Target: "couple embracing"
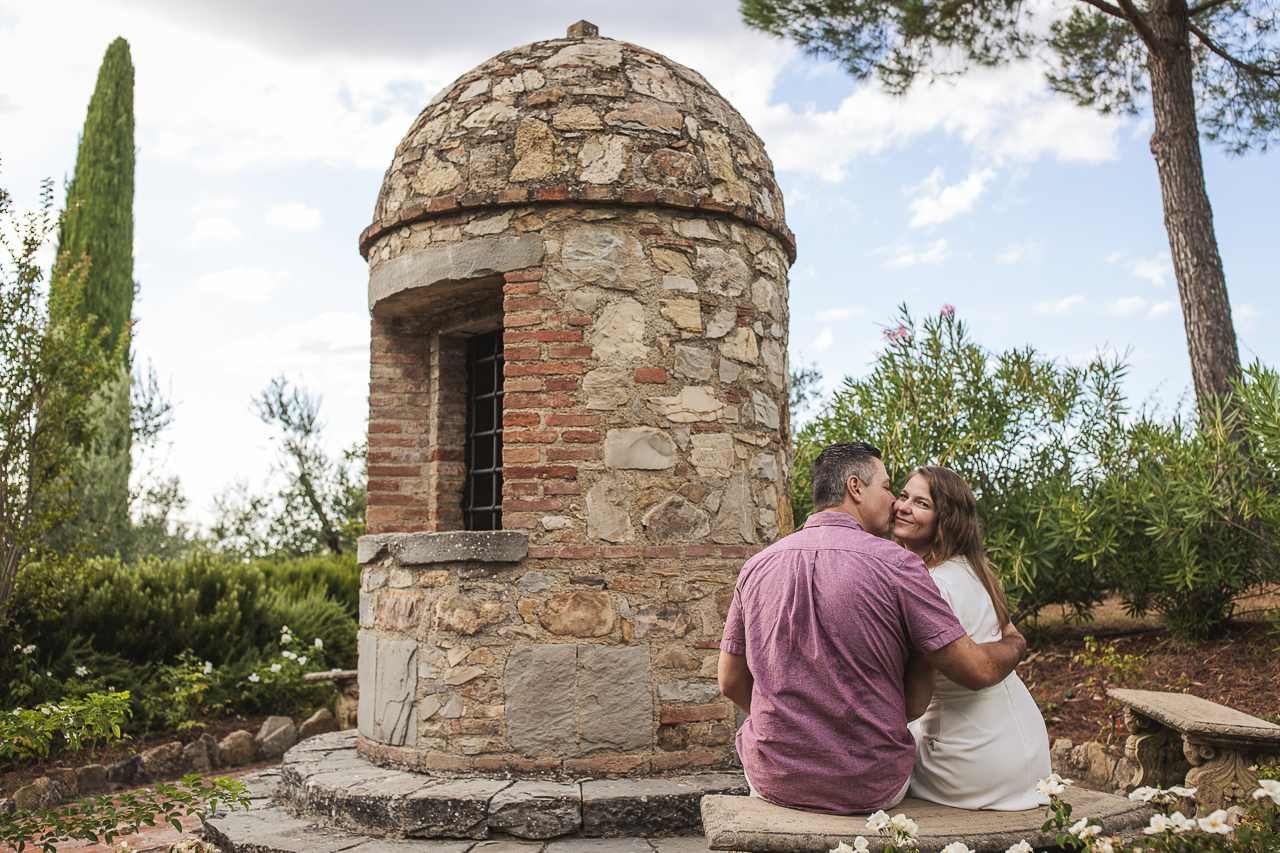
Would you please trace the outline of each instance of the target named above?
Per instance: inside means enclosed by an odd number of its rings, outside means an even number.
[[[782,806],[820,813],[849,814],[890,808],[908,795],[964,809],[1023,810],[1046,804],[1035,784],[1050,773],[1048,738],[1039,709],[1013,669],[1026,653],[1025,641],[1010,622],[1002,588],[985,561],[974,497],[965,481],[949,469],[925,466],[895,491],[877,449],[860,441],[828,446],[812,463],[815,512],[801,529],[751,558],[740,573],[721,644],[720,689],[748,715],[737,735],[738,750],[752,793]]]

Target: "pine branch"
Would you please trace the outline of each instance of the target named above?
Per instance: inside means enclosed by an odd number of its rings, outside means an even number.
[[[1128,21],[1127,17],[1122,9],[1104,0],[1079,0],[1107,14]],[[1221,0],[1221,2],[1227,2],[1227,0]]]
[[[1209,36],[1194,23],[1188,22],[1189,29],[1205,47],[1234,67],[1243,72],[1250,75],[1257,75],[1275,78],[1280,78],[1280,69],[1268,69],[1247,63],[1232,56],[1223,49]]]
[[[1193,17],[1204,12],[1212,9],[1231,1],[1232,0],[1209,0],[1192,8],[1188,12],[1188,16]]]

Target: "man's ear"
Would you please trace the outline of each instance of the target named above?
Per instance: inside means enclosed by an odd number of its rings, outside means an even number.
[[[848,478],[846,482],[846,491],[850,498],[856,503],[861,503],[861,483],[856,475]]]

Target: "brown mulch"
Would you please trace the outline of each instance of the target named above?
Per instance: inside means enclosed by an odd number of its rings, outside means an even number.
[[[175,741],[186,743],[199,739],[206,732],[220,741],[233,731],[244,730],[256,735],[266,717],[235,716],[207,721],[205,728],[182,733],[161,732],[114,742],[105,747],[64,752],[51,759],[23,766],[17,769],[0,767],[0,797],[12,796],[13,792],[54,769],[79,767],[91,764],[109,765],[161,745]]]
[[[1126,617],[1118,601],[1110,601],[1096,612],[1094,621],[1083,626],[1059,627],[1050,641],[1031,652],[1017,671],[1044,713],[1051,742],[1064,737],[1077,744],[1097,740],[1120,749],[1128,733],[1119,710],[1105,698],[1108,686],[1192,694],[1273,722],[1280,722],[1280,637],[1265,618],[1266,611],[1280,604],[1280,594],[1274,591],[1238,602],[1237,613],[1242,614],[1218,636],[1193,644],[1181,644],[1172,639],[1155,618],[1137,619]],[[1118,656],[1137,656],[1147,659],[1140,675],[1120,685],[1107,684],[1102,666],[1086,667],[1078,656],[1085,650],[1084,637],[1095,636],[1104,652],[1110,646]]]

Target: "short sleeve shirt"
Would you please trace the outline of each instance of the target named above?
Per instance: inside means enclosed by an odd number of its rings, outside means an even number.
[[[729,653],[745,655],[754,680],[751,713],[737,733],[738,752],[753,786],[764,798],[784,806],[820,813],[845,814],[870,811],[887,806],[905,783],[914,763],[914,742],[906,726],[904,668],[912,649],[928,655],[966,634],[946,604],[921,560],[896,544],[867,533],[856,519],[844,513],[824,512],[811,515],[803,529],[777,542],[747,562],[739,576],[720,647]]]

